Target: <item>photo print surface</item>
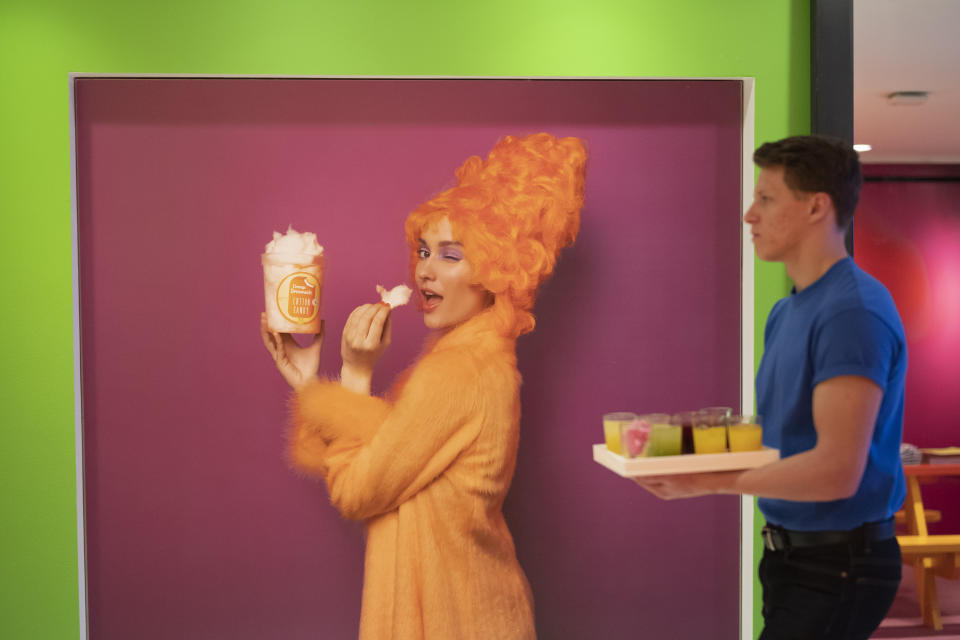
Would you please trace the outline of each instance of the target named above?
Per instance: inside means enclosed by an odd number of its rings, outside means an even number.
[[[609,411],[670,412],[719,405],[737,407],[740,397],[741,83],[730,80],[111,78],[82,77],[75,80],[78,250],[79,254],[87,579],[91,638],[354,638],[358,627],[363,563],[363,525],[345,520],[329,505],[324,484],[292,473],[284,454],[290,394],[257,335],[264,297],[260,256],[275,230],[315,232],[325,254],[322,313],[327,328],[320,373],[338,376],[340,331],[354,306],[379,300],[376,285],[412,284],[402,222],[410,210],[454,183],[453,171],[472,155],[485,156],[500,137],[541,132],[584,139],[588,152],[585,202],[577,241],[562,253],[554,275],[538,290],[535,331],[517,340],[523,410],[517,472],[504,511],[533,594],[540,637],[666,637],[731,638],[738,632],[739,514],[735,496],[663,503],[593,462],[591,446],[602,441],[601,415]],[[372,389],[379,394],[419,353],[427,331],[413,304],[394,311],[393,342],[376,370]]]

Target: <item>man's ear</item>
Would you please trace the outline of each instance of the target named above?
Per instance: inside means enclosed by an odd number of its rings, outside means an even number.
[[[819,223],[825,218],[829,218],[832,224],[836,224],[836,215],[832,200],[829,195],[823,192],[817,192],[811,195],[809,203],[809,213],[808,220],[812,223]]]

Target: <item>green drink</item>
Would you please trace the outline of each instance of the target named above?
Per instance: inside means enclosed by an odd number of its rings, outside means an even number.
[[[682,425],[670,424],[670,416],[665,414],[648,414],[639,417],[650,425],[650,434],[644,455],[652,457],[659,456],[680,455],[682,451]]]

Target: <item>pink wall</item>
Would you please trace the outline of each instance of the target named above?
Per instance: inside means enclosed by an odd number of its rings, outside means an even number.
[[[922,447],[959,446],[960,388],[960,166],[942,165],[868,165],[865,172],[867,176],[884,176],[953,178],[953,181],[869,181],[864,184],[854,226],[855,257],[858,263],[884,283],[892,294],[903,319],[908,340],[909,358],[905,402],[904,441]],[[945,533],[960,532],[960,514],[955,507],[960,501],[960,482],[946,480],[923,488],[924,498],[929,507],[943,510],[943,522],[931,525],[932,530]]]
[[[349,638],[358,627],[363,542],[359,525],[344,521],[329,505],[322,485],[292,474],[281,455],[287,391],[259,341],[258,317],[263,305],[259,256],[273,229],[315,230],[328,251],[324,309],[329,337],[320,367],[335,375],[341,326],[352,307],[374,299],[374,285],[403,282],[408,268],[402,228],[406,211],[445,187],[467,155],[485,154],[502,134],[540,131],[584,137],[590,149],[582,233],[538,298],[538,330],[518,342],[524,410],[518,471],[505,510],[536,599],[539,632],[543,638],[731,638],[736,634],[738,614],[738,505],[735,497],[665,503],[591,462],[591,444],[601,440],[600,415],[610,410],[668,411],[739,402],[740,83],[725,81],[79,79],[76,84],[83,388],[90,623],[94,638]],[[379,391],[415,356],[424,335],[421,319],[407,306],[395,316],[394,341],[373,383]]]

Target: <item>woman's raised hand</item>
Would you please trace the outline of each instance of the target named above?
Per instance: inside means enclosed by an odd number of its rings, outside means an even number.
[[[384,303],[359,305],[348,317],[343,333],[341,344],[341,355],[343,360],[342,383],[356,391],[369,393],[369,385],[375,364],[389,345],[391,338],[390,306]]]
[[[266,348],[273,358],[280,373],[292,388],[298,389],[312,381],[317,379],[317,375],[324,334],[324,324],[321,319],[320,333],[316,334],[311,344],[305,347],[300,347],[290,334],[283,334],[270,331],[267,325],[266,314],[261,313],[261,335]]]
[[[358,370],[372,371],[377,361],[390,344],[391,337],[390,306],[384,303],[359,305],[349,316],[345,325],[341,345],[341,354],[344,364]]]

